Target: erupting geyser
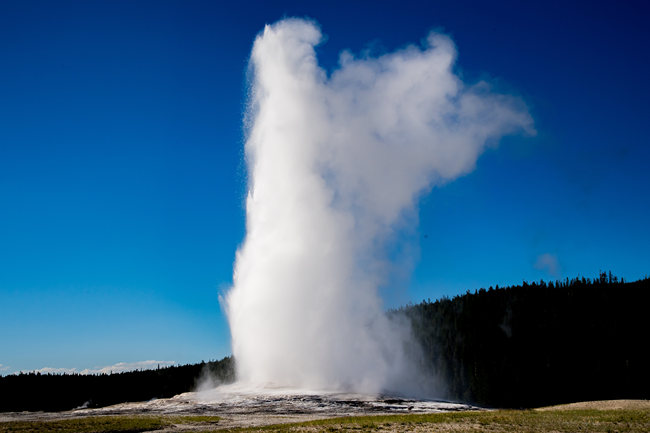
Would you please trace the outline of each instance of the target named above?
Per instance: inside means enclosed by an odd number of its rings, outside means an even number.
[[[233,286],[225,299],[240,382],[260,386],[278,386],[373,393],[389,390],[411,393],[415,371],[402,348],[409,337],[409,327],[396,324],[385,315],[378,289],[388,280],[386,247],[406,213],[415,207],[420,195],[433,186],[469,172],[488,142],[494,142],[505,134],[521,131],[533,132],[532,121],[524,105],[513,97],[492,93],[487,84],[465,85],[452,71],[456,55],[454,44],[444,35],[431,32],[423,49],[413,46],[375,58],[356,58],[346,51],[340,55],[340,66],[329,75],[319,67],[314,48],[323,38],[314,22],[289,18],[266,27],[255,41],[251,56],[251,83],[245,148],[249,174],[246,239],[237,253]]]

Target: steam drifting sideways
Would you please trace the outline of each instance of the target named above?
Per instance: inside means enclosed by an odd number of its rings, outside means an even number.
[[[415,209],[419,197],[427,190],[471,171],[484,148],[504,135],[519,132],[534,133],[531,118],[522,102],[507,95],[493,93],[485,82],[466,86],[453,71],[456,54],[454,43],[444,34],[430,33],[423,48],[412,46],[375,58],[356,58],[346,51],[340,55],[340,66],[329,75],[318,65],[315,49],[323,37],[314,22],[289,18],[267,27],[255,40],[250,60],[251,78],[245,149],[249,174],[249,191],[246,204],[247,235],[237,254],[233,285],[225,300],[240,383],[255,386],[275,386],[374,393],[392,390],[407,394],[415,391],[416,371],[402,349],[408,342],[410,329],[387,317],[378,291],[388,281],[387,246],[404,223],[404,214]]]

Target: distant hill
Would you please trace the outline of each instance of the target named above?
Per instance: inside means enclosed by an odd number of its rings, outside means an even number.
[[[404,307],[398,311],[411,318],[416,339],[422,344],[426,368],[448,382],[447,398],[460,401],[495,407],[534,407],[578,401],[632,398],[650,399],[650,317],[650,278],[626,284],[609,273],[602,273],[594,280],[579,278],[551,283],[525,283],[511,287],[482,289],[453,298]]]

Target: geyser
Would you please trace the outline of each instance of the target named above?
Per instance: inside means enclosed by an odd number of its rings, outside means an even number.
[[[255,40],[250,60],[251,78],[245,149],[249,176],[249,190],[246,205],[247,235],[236,256],[233,286],[225,299],[240,382],[256,386],[276,386],[375,393],[388,390],[412,393],[415,371],[403,349],[409,338],[408,328],[386,317],[379,290],[389,277],[386,248],[404,222],[405,213],[414,209],[420,195],[434,186],[471,171],[481,151],[505,134],[521,131],[533,132],[531,118],[520,100],[492,92],[486,82],[466,86],[453,71],[456,54],[454,43],[443,34],[430,33],[423,48],[412,46],[373,59],[342,52],[339,67],[330,74],[319,67],[315,51],[323,36],[315,23],[298,19],[287,19],[266,27]]]

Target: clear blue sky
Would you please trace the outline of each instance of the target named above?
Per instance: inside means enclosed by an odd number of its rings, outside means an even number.
[[[536,137],[510,137],[481,157],[475,171],[423,197],[420,213],[419,248],[413,276],[388,302],[394,304],[454,294],[491,285],[596,274],[602,268],[632,281],[650,272],[650,169],[650,99],[649,12],[646,2],[494,2],[434,1],[320,2],[114,1],[42,2],[3,0],[0,4],[0,374],[45,367],[88,368],[153,359],[190,363],[229,355],[229,333],[217,297],[230,283],[235,251],[244,234],[245,168],[242,155],[242,118],[246,94],[245,73],[251,42],[264,25],[287,16],[311,17],[320,23],[328,41],[318,49],[322,66],[334,69],[340,51],[381,53],[422,41],[432,28],[452,36],[459,49],[458,71],[468,83],[486,78],[502,91],[521,96],[529,106],[538,133]]]

